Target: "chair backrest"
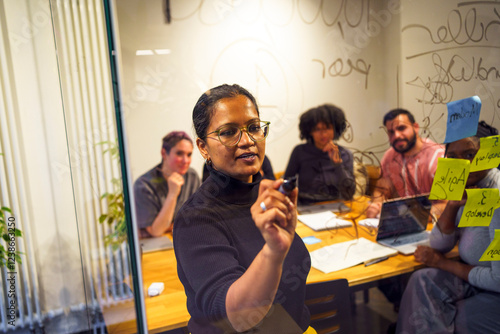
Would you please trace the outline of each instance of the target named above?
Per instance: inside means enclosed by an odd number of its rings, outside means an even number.
[[[355,197],[361,196],[367,194],[368,181],[368,177],[365,165],[362,163],[355,161],[354,162],[353,166],[353,170],[356,186],[354,196]]]
[[[314,328],[319,334],[342,333],[353,333],[353,328],[350,296],[348,282],[346,279],[338,279],[336,280],[306,285],[306,304],[311,314],[311,321],[310,326]]]
[[[378,180],[380,179],[381,175],[381,170],[379,166],[373,165],[365,165],[366,170],[368,178],[368,182],[367,195],[372,195],[376,186]]]

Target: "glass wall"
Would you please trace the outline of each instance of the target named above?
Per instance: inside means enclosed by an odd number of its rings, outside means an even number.
[[[139,255],[137,230],[125,227],[125,213],[134,215],[132,182],[161,161],[161,142],[164,135],[173,130],[183,130],[193,137],[191,111],[198,97],[209,88],[224,83],[238,83],[256,95],[263,119],[272,121],[266,152],[276,173],[283,172],[293,147],[300,143],[297,118],[305,110],[324,103],[332,103],[345,110],[349,126],[339,143],[353,152],[357,163],[377,165],[389,145],[381,120],[386,111],[399,106],[411,110],[420,124],[421,135],[442,143],[446,133],[446,103],[477,94],[483,102],[480,118],[499,129],[499,48],[498,4],[490,2],[383,0],[330,1],[140,0],[99,1],[53,0],[0,0],[0,222],[19,231],[14,239],[0,241],[0,263],[0,332],[29,330],[43,328],[48,332],[73,333],[89,330],[108,333],[159,332],[184,328],[189,318],[185,305],[186,297],[177,276],[173,249]],[[147,297],[147,288],[153,283],[163,283],[165,294]],[[191,165],[201,177],[203,160],[195,147]]]
[[[17,237],[1,246],[16,251],[15,264],[3,253],[0,281],[0,332],[43,330],[48,333],[113,332],[137,332],[136,309],[134,293],[139,293],[136,261],[131,255],[125,226],[122,182],[108,42],[106,12],[101,1],[55,1],[1,0],[0,5],[0,102],[0,203],[5,221],[19,230]]]
[[[337,105],[346,113],[348,128],[338,143],[351,151],[357,164],[377,165],[390,144],[382,122],[383,115],[392,108],[402,107],[412,112],[420,126],[420,136],[443,144],[446,128],[447,102],[478,95],[483,102],[481,116],[488,124],[499,127],[498,59],[499,45],[498,4],[491,2],[380,0],[333,1],[259,1],[205,0],[193,1],[171,0],[122,0],[114,2],[116,18],[115,32],[119,42],[117,49],[121,72],[120,82],[126,138],[129,144],[129,166],[133,182],[159,163],[162,137],[173,130],[183,130],[193,137],[191,114],[198,97],[209,88],[225,83],[238,83],[256,96],[262,119],[271,122],[271,131],[266,143],[266,152],[276,173],[284,171],[293,148],[301,142],[298,129],[299,115],[308,109],[326,103]],[[149,268],[175,268],[175,258],[171,254],[156,262],[148,256],[148,266],[143,273],[154,276],[150,281],[159,280],[182,297],[182,289],[176,277],[161,276]],[[162,300],[145,298],[148,318],[159,311]],[[195,146],[191,165],[201,177],[203,160]],[[174,302],[164,302],[165,311],[178,312]],[[184,322],[180,321],[174,327],[183,325],[189,317],[184,309]],[[169,320],[163,319],[157,323],[165,327]]]
[[[263,119],[270,120],[272,125],[266,150],[276,171],[284,171],[292,148],[300,142],[298,134],[298,115],[309,108],[325,103],[334,103],[345,111],[350,127],[340,142],[359,158],[376,164],[389,145],[381,120],[386,111],[396,107],[403,107],[413,112],[422,130],[422,135],[442,143],[446,126],[446,103],[477,94],[483,102],[482,117],[490,124],[498,127],[498,66],[495,61],[498,51],[498,25],[492,10],[494,3],[462,3],[455,1],[443,3],[385,0],[335,1],[259,1],[205,0],[184,2],[176,0],[160,1],[116,0],[117,30],[122,71],[121,82],[126,133],[130,146],[130,166],[133,180],[159,161],[161,137],[173,129],[182,129],[192,134],[191,110],[202,92],[221,83],[239,83],[257,96]],[[200,172],[203,162],[200,155],[195,152],[192,165]]]

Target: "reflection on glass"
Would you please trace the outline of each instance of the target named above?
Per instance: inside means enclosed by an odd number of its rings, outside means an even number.
[[[376,165],[390,144],[382,127],[382,117],[390,108],[403,107],[413,112],[421,129],[421,136],[440,143],[445,138],[446,102],[478,94],[484,103],[481,118],[495,126],[500,98],[495,80],[498,76],[498,31],[497,2],[444,2],[399,0],[321,1],[234,1],[214,0],[184,1],[180,0],[158,1],[121,0],[116,2],[122,74],[119,84],[123,92],[122,101],[132,176],[136,180],[158,163],[158,143],[168,131],[181,130],[191,134],[191,114],[196,99],[209,88],[224,83],[237,83],[249,89],[257,97],[262,119],[271,121],[273,127],[267,139],[266,154],[278,175],[284,171],[293,147],[300,143],[298,127],[299,115],[307,109],[330,102],[343,109],[349,122],[347,130],[339,140],[343,146],[352,151],[356,163]],[[143,254],[145,288],[154,282],[165,282],[165,291],[158,297],[145,297],[150,328],[165,330],[184,326],[189,316],[185,308],[185,296],[177,277],[174,251]],[[202,176],[203,161],[195,148],[191,166]]]
[[[1,268],[0,311],[0,331],[42,329],[47,333],[116,332],[118,322],[122,327],[121,332],[137,332],[129,254],[126,238],[114,238],[114,233],[121,234],[123,223],[120,171],[119,159],[114,147],[117,141],[107,42],[104,10],[101,2],[51,1],[24,1],[8,0],[0,2],[0,101],[0,204],[2,217],[22,232],[22,237],[4,238],[2,247],[22,252],[13,265]]]

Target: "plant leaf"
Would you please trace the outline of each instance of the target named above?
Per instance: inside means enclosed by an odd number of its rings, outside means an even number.
[[[108,225],[111,225],[112,224],[114,220],[112,216],[110,216],[107,221]]]
[[[99,223],[101,223],[101,224],[106,220],[107,216],[106,214],[102,214],[99,218]]]
[[[1,210],[4,211],[11,213],[12,213],[11,209],[7,207],[1,207]]]

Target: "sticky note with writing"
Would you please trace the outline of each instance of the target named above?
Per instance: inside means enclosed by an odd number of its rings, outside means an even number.
[[[444,143],[449,143],[457,140],[476,135],[481,106],[481,99],[477,96],[467,98],[447,103],[448,115],[446,135]]]
[[[480,261],[500,261],[500,229],[495,229],[494,239],[492,241],[488,247],[479,260]]]
[[[462,214],[458,227],[475,226],[489,226],[495,209],[497,205],[499,197],[499,188],[488,188],[486,189],[466,189],[467,195],[467,201]]]
[[[437,168],[430,193],[429,199],[445,200],[461,200],[463,197],[463,193],[465,189],[466,182],[469,175],[470,165],[470,160],[460,159],[438,158]]]
[[[471,172],[494,168],[498,167],[500,164],[500,141],[499,143],[500,136],[491,136],[489,137],[480,138],[480,148],[477,153],[475,157],[471,163]]]

